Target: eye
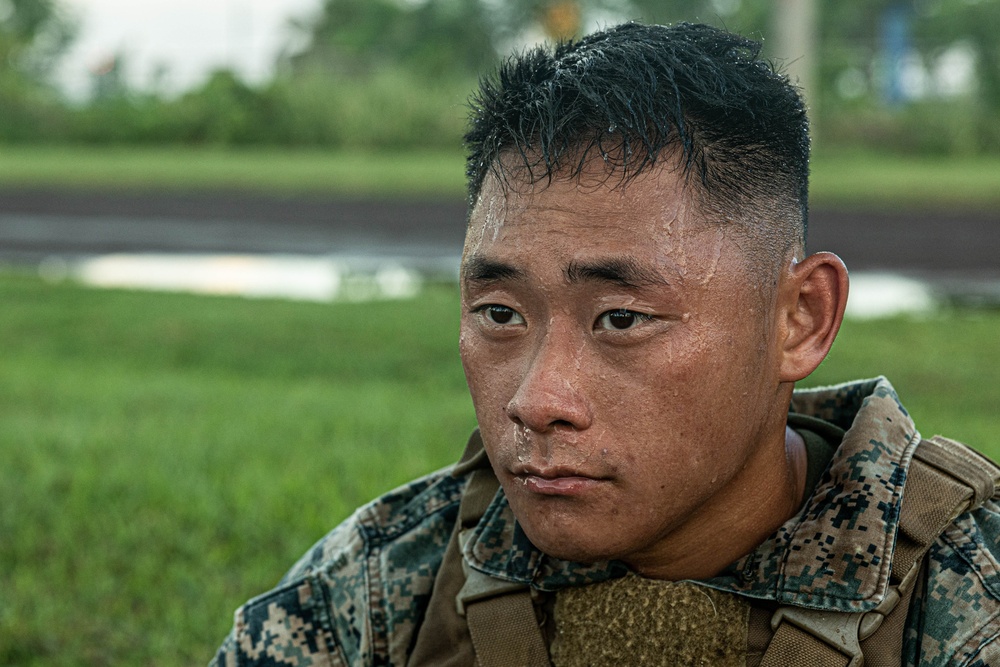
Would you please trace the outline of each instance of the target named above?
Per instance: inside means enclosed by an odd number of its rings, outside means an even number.
[[[638,325],[651,319],[653,316],[625,309],[617,309],[603,313],[597,320],[596,326],[605,330],[620,331],[631,329]]]
[[[517,311],[505,306],[494,304],[490,304],[482,307],[477,310],[489,323],[502,326],[524,324],[524,319]]]

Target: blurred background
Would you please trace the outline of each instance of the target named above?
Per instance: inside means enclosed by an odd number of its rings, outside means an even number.
[[[229,628],[234,607],[272,585],[305,549],[359,505],[400,483],[455,460],[475,423],[456,349],[458,313],[455,279],[466,211],[462,144],[468,92],[504,54],[626,20],[709,22],[754,37],[805,91],[815,132],[809,246],[839,252],[853,272],[850,315],[828,361],[805,383],[814,385],[885,373],[927,436],[940,431],[1000,456],[1000,213],[1000,0],[142,0],[0,0],[0,541],[0,665],[204,664]]]
[[[563,39],[628,19],[664,22],[695,20],[717,24],[763,40],[766,54],[782,62],[805,89],[822,144],[916,154],[955,155],[996,154],[1000,149],[1000,132],[995,121],[1000,107],[1000,48],[995,32],[1000,22],[1000,7],[994,0],[852,0],[836,3],[813,0],[298,0],[152,0],[140,4],[119,0],[4,0],[0,7],[3,116],[0,137],[5,143],[79,143],[248,145],[455,149],[464,124],[463,101],[471,83],[503,54],[541,41]]]
[[[96,269],[81,261],[109,253],[276,253],[340,258],[336,267],[313,263],[315,285],[302,294],[329,295],[345,271],[371,276],[386,266],[398,280],[452,275],[461,243],[464,209],[461,146],[469,90],[505,53],[566,38],[624,20],[710,22],[754,37],[803,90],[810,108],[814,138],[812,245],[840,252],[854,270],[896,272],[889,295],[927,291],[897,276],[918,277],[951,299],[997,302],[995,259],[1000,250],[994,211],[1000,200],[1000,40],[1000,0],[897,0],[825,2],[818,0],[267,0],[152,0],[140,4],[118,0],[0,0],[0,260],[41,264],[44,275],[136,282],[136,270],[105,259]],[[173,271],[194,284],[237,268],[190,262]],[[288,292],[305,279],[302,271],[273,289]],[[276,280],[292,268],[287,263],[270,269]],[[228,281],[252,281],[247,270]]]

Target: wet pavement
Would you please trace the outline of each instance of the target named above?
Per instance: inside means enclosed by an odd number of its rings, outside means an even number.
[[[453,271],[461,250],[466,208],[461,198],[372,200],[316,196],[279,197],[242,192],[165,193],[20,189],[0,191],[0,262],[36,263],[53,256],[69,259],[116,253],[271,254],[340,257],[360,264],[390,257],[395,263],[426,271]],[[817,209],[810,214],[809,248],[839,253],[852,271],[895,273],[920,279],[945,290],[1000,303],[1000,213],[987,211],[924,210],[915,212]]]

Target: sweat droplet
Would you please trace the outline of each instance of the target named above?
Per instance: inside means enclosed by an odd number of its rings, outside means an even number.
[[[684,313],[682,316],[681,320],[683,323],[687,323],[690,321],[691,315],[690,313]]]

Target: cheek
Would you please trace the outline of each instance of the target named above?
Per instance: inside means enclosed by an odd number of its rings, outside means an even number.
[[[704,427],[704,422],[732,410],[746,395],[758,369],[748,368],[746,353],[734,333],[692,318],[685,330],[639,355],[627,355],[611,360],[603,375],[612,382],[594,384],[602,397],[600,403],[613,410],[611,421],[638,435],[641,440],[654,442],[667,436],[671,441],[695,439]]]
[[[511,374],[505,367],[504,355],[497,353],[491,345],[475,332],[474,327],[463,322],[460,332],[459,347],[460,356],[467,384],[480,425],[485,427],[491,419],[506,419],[505,408],[512,395],[509,385]]]
[[[482,376],[483,372],[483,362],[484,350],[481,342],[477,341],[475,334],[471,331],[471,327],[463,321],[460,331],[459,344],[460,357],[469,390],[475,403],[480,393],[480,386],[484,384]]]
[[[467,375],[469,371],[469,364],[474,354],[474,345],[470,331],[470,326],[466,323],[466,319],[464,316],[460,324],[459,339],[459,348],[460,358]]]
[[[710,336],[699,330],[698,323],[692,320],[690,324],[679,324],[676,329],[667,335],[658,337],[639,349],[625,349],[614,351],[603,360],[604,367],[598,375],[596,386],[605,390],[612,402],[623,404],[625,410],[640,411],[654,404],[660,409],[676,406],[687,395],[698,390],[713,373],[716,361]]]

